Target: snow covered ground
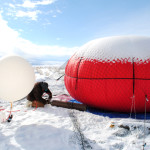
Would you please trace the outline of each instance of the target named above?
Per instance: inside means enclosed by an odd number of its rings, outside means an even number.
[[[0,101],[0,142],[0,150],[91,150],[89,149],[98,150],[139,150],[143,149],[143,143],[146,143],[145,150],[150,150],[150,121],[146,120],[144,129],[144,121],[128,118],[129,119],[121,118],[112,118],[100,116],[85,112],[52,106],[48,104],[43,108],[27,108],[26,105],[27,100],[25,98],[19,101],[13,103],[13,118],[10,123],[2,121],[9,115],[10,104],[5,101]],[[36,81],[44,81],[48,82],[50,91],[52,91],[53,95],[64,94],[68,94],[65,88],[64,83],[62,78],[58,81],[55,80],[63,74],[65,73],[63,68],[59,69],[57,66],[34,66],[35,71],[36,75]]]

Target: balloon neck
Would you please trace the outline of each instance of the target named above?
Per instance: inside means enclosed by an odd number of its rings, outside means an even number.
[[[11,110],[13,105],[11,101]]]

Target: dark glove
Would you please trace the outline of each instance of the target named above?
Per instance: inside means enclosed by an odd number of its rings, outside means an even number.
[[[47,104],[50,104],[50,99],[48,99],[47,102]]]

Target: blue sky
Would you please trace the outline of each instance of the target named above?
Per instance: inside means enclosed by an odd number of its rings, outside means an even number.
[[[143,35],[150,36],[150,0],[1,0],[0,3],[0,56],[13,53],[14,54],[20,55],[35,63],[45,60],[45,62],[58,60],[63,61],[67,60],[78,48],[87,42],[94,39],[108,36],[125,35]]]

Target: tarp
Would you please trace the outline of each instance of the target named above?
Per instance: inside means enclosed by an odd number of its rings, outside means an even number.
[[[111,112],[103,110],[97,109],[98,108],[93,108],[88,106],[86,111],[90,113],[91,113],[102,116],[112,118],[125,118],[140,119],[145,119],[145,113],[125,113],[115,112]],[[150,120],[150,113],[146,113],[146,120]],[[73,99],[71,100],[68,101],[70,102],[77,103],[81,103],[77,101],[78,100]]]

